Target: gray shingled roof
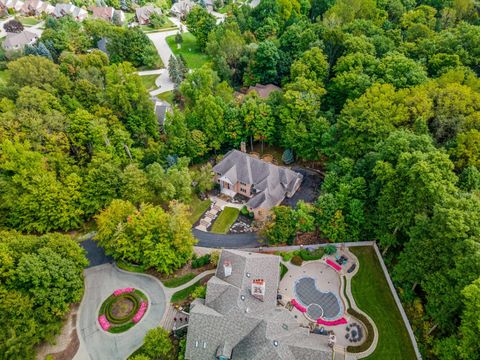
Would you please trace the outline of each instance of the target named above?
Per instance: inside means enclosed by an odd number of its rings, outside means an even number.
[[[277,306],[276,298],[279,281],[279,265],[280,261],[278,256],[244,252],[235,250],[223,250],[215,276],[211,278],[207,284],[207,292],[205,301],[197,300],[191,304],[186,350],[186,359],[204,360],[213,359],[221,355],[234,359],[283,359],[287,360],[302,359],[313,359],[326,360],[331,358],[331,351],[326,345],[326,338],[309,332],[307,328],[301,328],[290,312],[286,308]],[[251,282],[259,277],[266,281],[265,301],[261,301],[253,297],[250,293]],[[232,274],[226,277],[224,271],[225,260],[231,264]]]
[[[4,49],[20,49],[24,47],[25,45],[30,44],[33,40],[39,38],[36,34],[26,30],[23,31],[19,33],[7,33],[6,39],[4,41],[2,45]]]
[[[253,157],[243,152],[236,150],[230,150],[218,164],[214,166],[213,171],[222,176],[226,177],[234,184],[239,181],[248,184],[252,184],[257,193],[246,205],[252,208],[263,208],[268,210],[277,205],[285,198],[286,194],[292,191],[298,183],[302,181],[303,175],[287,168],[278,166]]]

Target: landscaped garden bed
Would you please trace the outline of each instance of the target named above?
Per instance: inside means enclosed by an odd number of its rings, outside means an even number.
[[[148,299],[144,293],[134,288],[123,288],[116,290],[105,300],[100,308],[98,316],[98,321],[103,330],[112,333],[119,333],[127,331],[142,319],[146,312],[148,307]]]

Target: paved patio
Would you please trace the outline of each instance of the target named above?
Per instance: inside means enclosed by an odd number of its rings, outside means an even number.
[[[346,338],[348,332],[346,327],[359,321],[346,312],[346,301],[342,292],[343,284],[340,273],[325,263],[325,257],[320,260],[304,262],[302,266],[296,266],[290,263],[283,263],[288,267],[288,271],[279,284],[279,293],[282,295],[284,304],[293,299],[295,299],[307,307],[307,312],[303,313],[294,307],[291,311],[299,323],[305,326],[311,326],[314,324],[311,319],[317,318],[320,313],[322,318],[333,318],[337,319],[343,317],[348,320],[348,324],[332,326],[320,325],[326,330],[335,332],[337,348],[344,349],[352,343]],[[349,256],[352,261],[351,253],[337,251],[337,255],[341,253]],[[313,306],[308,306],[311,304],[317,304],[321,307]],[[335,256],[330,256],[329,259],[335,259]]]

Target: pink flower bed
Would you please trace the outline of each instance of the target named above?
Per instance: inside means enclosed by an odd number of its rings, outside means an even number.
[[[146,302],[141,302],[139,309],[135,315],[132,319],[133,322],[136,323],[140,321],[144,315],[147,309],[147,305],[148,306]]]
[[[291,304],[301,312],[303,313],[307,311],[307,309],[301,305],[294,299],[292,299],[291,302]]]
[[[134,291],[136,289],[134,288],[121,288],[123,289],[118,289],[113,292],[114,296],[118,296],[125,293],[129,293]]]
[[[340,266],[331,260],[327,258],[326,263],[329,265],[337,271],[340,271],[342,269],[341,266]]]
[[[338,325],[347,324],[347,320],[343,317],[341,318],[333,321],[329,321],[321,319],[317,319],[317,324],[329,326],[333,326]]]
[[[107,320],[105,315],[100,315],[102,316],[99,316],[98,320],[101,326],[104,331],[108,331],[110,329],[111,325],[108,320]]]

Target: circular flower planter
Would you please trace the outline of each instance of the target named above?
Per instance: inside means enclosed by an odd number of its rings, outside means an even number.
[[[103,330],[113,333],[120,333],[126,331],[132,327],[142,319],[148,307],[148,301],[146,295],[137,289],[131,288],[125,288],[121,289],[117,289],[103,302],[98,315],[98,322]]]

